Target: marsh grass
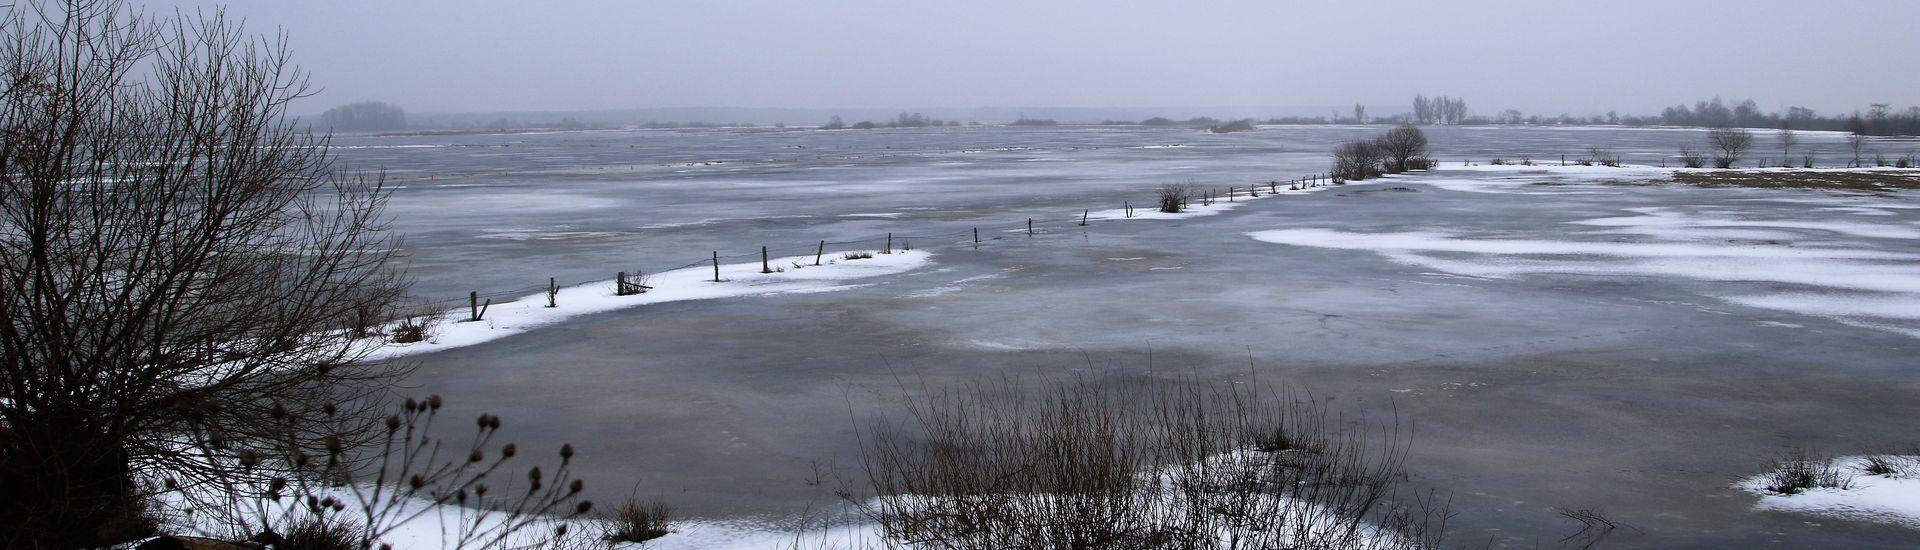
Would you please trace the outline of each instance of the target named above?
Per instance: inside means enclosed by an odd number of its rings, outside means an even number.
[[[1375,432],[1335,430],[1322,405],[1281,391],[1192,381],[1099,382],[1075,377],[1029,388],[1016,381],[974,384],[908,400],[903,418],[878,417],[864,431],[861,460],[866,479],[878,496],[863,501],[847,497],[896,544],[945,548],[1427,548],[1439,545],[1449,511],[1431,496],[1399,499],[1407,441],[1396,427]]]
[[[1845,489],[1851,487],[1852,477],[1834,464],[1830,457],[1822,456],[1805,449],[1797,448],[1790,450],[1782,456],[1769,461],[1760,487],[1770,493],[1792,495],[1818,488],[1830,488]]]

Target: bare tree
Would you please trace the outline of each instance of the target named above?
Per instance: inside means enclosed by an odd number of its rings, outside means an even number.
[[[1355,104],[1353,108],[1353,115],[1357,123],[1361,124],[1365,124],[1367,119],[1366,116],[1366,107],[1362,104]]]
[[[1866,140],[1867,128],[1864,120],[1856,113],[1847,120],[1846,127],[1849,133],[1846,139],[1852,153],[1852,157],[1849,163],[1849,167],[1861,167],[1862,149]]]
[[[1408,122],[1389,130],[1380,137],[1377,145],[1387,159],[1385,167],[1388,172],[1401,172],[1411,169],[1414,159],[1423,157],[1428,147],[1428,140],[1422,130]]]
[[[1791,166],[1791,150],[1798,142],[1797,134],[1789,128],[1784,127],[1777,131],[1776,136],[1782,147],[1782,155],[1781,167]]]
[[[1682,144],[1678,157],[1683,166],[1687,168],[1701,168],[1705,166],[1705,157],[1691,146]]]
[[[1718,151],[1714,159],[1716,167],[1724,169],[1732,167],[1752,145],[1753,139],[1751,132],[1743,128],[1722,127],[1713,129],[1709,133],[1708,139],[1711,146]]]
[[[1366,139],[1346,142],[1336,148],[1333,153],[1334,161],[1333,178],[1335,183],[1342,183],[1349,180],[1359,181],[1380,175],[1381,165],[1385,157],[1377,140]]]
[[[389,311],[404,291],[404,278],[388,267],[395,243],[384,225],[385,191],[379,179],[336,170],[324,137],[300,131],[284,117],[288,103],[308,93],[304,73],[291,64],[284,39],[250,36],[219,12],[181,19],[147,18],[115,0],[75,0],[18,6],[6,15],[0,61],[6,82],[0,90],[0,236],[0,448],[0,525],[9,525],[10,547],[64,548],[104,546],[149,492],[205,485],[239,474],[190,453],[182,435],[199,429],[231,453],[292,430],[354,435],[369,408],[396,369],[363,360],[370,348],[354,325]]]

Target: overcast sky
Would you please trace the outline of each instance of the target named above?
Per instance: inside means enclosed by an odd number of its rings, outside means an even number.
[[[1515,108],[1534,113],[1655,112],[1662,106],[1716,95],[1756,99],[1765,110],[1800,104],[1831,113],[1879,102],[1920,104],[1920,0],[1435,1],[1069,2],[979,0],[960,2],[872,1],[689,1],[683,2],[436,0],[239,1],[227,4],[256,31],[288,30],[300,61],[326,90],[302,112],[356,100],[383,99],[416,111],[562,110],[708,106],[833,108],[1263,106],[1375,105],[1375,114],[1399,113],[1414,93],[1464,96],[1477,114]],[[146,2],[150,11],[217,5],[187,0]]]

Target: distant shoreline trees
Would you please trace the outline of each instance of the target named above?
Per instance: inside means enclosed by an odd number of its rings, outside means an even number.
[[[357,132],[388,131],[405,129],[407,124],[405,111],[397,105],[376,101],[363,101],[340,106],[328,110],[319,117],[320,126],[334,131]]]
[[[928,117],[921,113],[916,112],[912,113],[900,112],[893,121],[882,123],[877,123],[870,121],[861,121],[848,126],[839,115],[833,115],[827,123],[819,127],[819,129],[830,130],[846,129],[909,128],[952,126],[962,126],[961,121],[945,121]]]

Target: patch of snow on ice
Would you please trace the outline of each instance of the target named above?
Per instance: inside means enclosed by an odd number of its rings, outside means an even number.
[[[1787,495],[1765,491],[1766,475],[1758,475],[1742,481],[1736,486],[1761,497],[1755,508],[1762,510],[1792,512],[1826,517],[1887,523],[1920,530],[1920,480],[1909,473],[1874,475],[1866,473],[1867,457],[1845,457],[1834,460],[1833,466],[1852,480],[1848,488],[1814,488],[1795,494]],[[1888,457],[1911,464],[1920,461],[1920,457]]]
[[[1920,336],[1920,253],[1889,250],[1884,239],[1920,239],[1920,229],[1908,224],[1734,218],[1719,212],[1704,216],[1669,208],[1637,208],[1634,215],[1578,220],[1570,224],[1609,228],[1558,239],[1516,238],[1477,238],[1458,231],[1362,233],[1317,228],[1283,229],[1247,233],[1258,241],[1296,246],[1371,251],[1396,262],[1435,269],[1451,274],[1498,279],[1537,274],[1560,274],[1615,277],[1656,277],[1766,284],[1772,287],[1742,287],[1712,296],[1735,304],[1826,318],[1849,325]],[[1653,237],[1639,242],[1623,242],[1618,235],[1623,233]],[[1738,236],[1761,242],[1727,241]],[[1609,240],[1590,240],[1590,236],[1608,236]]]
[[[783,267],[784,271],[762,275],[760,262],[721,265],[721,282],[715,283],[711,266],[691,267],[651,275],[644,283],[654,288],[638,295],[614,296],[612,280],[559,289],[556,308],[547,308],[545,292],[533,294],[511,302],[491,304],[482,322],[455,322],[470,315],[465,307],[447,311],[431,330],[429,341],[407,344],[385,344],[374,351],[370,359],[390,358],[438,351],[484,343],[584,315],[665,302],[790,293],[835,291],[855,288],[838,282],[903,273],[931,263],[931,253],[916,250],[874,255],[871,259],[849,260],[837,257],[827,259],[821,266],[812,266],[814,255],[797,256],[773,259],[770,265]]]

